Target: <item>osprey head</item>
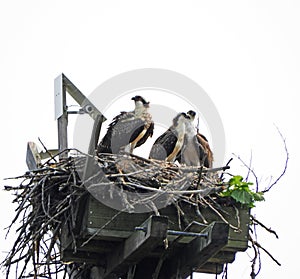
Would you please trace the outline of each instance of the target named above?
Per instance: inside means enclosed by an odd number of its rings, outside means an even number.
[[[195,111],[191,110],[190,109],[187,113],[187,114],[192,121],[195,119],[196,113]]]
[[[175,118],[173,120],[173,124],[175,127],[179,125],[177,124],[184,123],[186,119],[189,119],[189,117],[186,113],[182,112],[182,113],[177,114]]]
[[[131,100],[134,100],[136,104],[139,102],[141,104],[145,107],[149,107],[150,102],[146,102],[146,100],[142,97],[138,95],[133,97],[132,96]]]

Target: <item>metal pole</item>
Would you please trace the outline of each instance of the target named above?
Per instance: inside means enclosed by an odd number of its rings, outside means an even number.
[[[89,154],[94,155],[95,148],[96,148],[102,124],[106,119],[98,109],[85,96],[63,73],[56,78],[54,82],[55,104],[55,118],[58,124],[58,150],[60,154],[59,158],[62,159],[68,158],[68,136],[67,132],[68,122],[68,109],[66,101],[66,97],[67,93],[80,105],[83,112],[89,114],[95,121],[94,130],[93,128],[92,137],[89,149]]]
[[[58,129],[58,149],[60,154],[59,157],[60,159],[64,159],[68,157],[68,138],[67,131],[68,121],[68,117],[66,99],[66,87],[64,83],[63,77],[63,73],[56,78],[54,83],[55,103],[55,118],[57,119]]]

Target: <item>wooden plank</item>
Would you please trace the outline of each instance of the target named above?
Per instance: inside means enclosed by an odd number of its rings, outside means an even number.
[[[100,228],[105,224],[105,229],[110,230],[131,231],[134,227],[138,225],[149,217],[149,213],[141,214],[121,213],[115,219],[115,215],[119,212],[104,205],[95,199],[91,197],[89,199],[87,222],[86,226],[95,229]],[[238,210],[239,215],[237,216],[236,210],[231,206],[222,206],[223,214],[231,225],[238,226],[240,223],[240,231],[230,228],[229,235],[229,241],[224,250],[229,251],[245,251],[248,246],[248,235],[250,218],[249,213],[249,209],[240,207]],[[203,223],[203,220],[197,215],[196,215],[194,207],[184,203],[180,205],[185,215],[184,217],[186,224],[182,224],[183,228],[179,227],[178,222],[178,214],[176,208],[172,205],[160,210],[161,215],[169,217],[169,229],[176,230],[188,230],[187,227],[191,222]],[[209,223],[216,221],[221,221],[219,216],[209,208],[200,208],[203,215]],[[169,235],[168,240],[173,242],[176,237]],[[190,242],[191,238],[186,238],[181,241]],[[190,229],[189,231],[194,231]]]
[[[212,263],[208,262],[199,268],[194,269],[193,271],[195,272],[202,273],[215,274],[219,274],[223,272],[223,269],[224,265],[222,264]]]
[[[87,201],[82,202],[79,212],[83,215],[77,223],[77,233],[83,241],[89,239],[92,235],[96,246],[98,240],[100,245],[104,244],[100,241],[117,242],[122,242],[132,235],[135,227],[139,226],[148,218],[150,213],[137,214],[122,212],[122,213],[103,204],[89,195],[87,195]],[[249,210],[244,208],[239,209],[239,215],[237,219],[236,210],[231,206],[226,206],[221,208],[225,210],[224,214],[229,222],[235,225],[240,222],[241,233],[229,228],[228,243],[220,250],[225,253],[219,257],[222,254],[212,255],[206,260],[214,265],[215,262],[222,263],[226,261],[232,261],[235,251],[243,251],[247,249],[248,241]],[[183,230],[194,232],[201,232],[206,225],[196,225],[202,221],[195,213],[192,207],[185,204],[181,205],[185,213],[186,223],[182,222]],[[159,211],[162,215],[166,215],[169,219],[169,225],[168,229],[177,230],[182,230],[178,224],[178,215],[175,206],[169,206]],[[185,249],[186,244],[190,244],[198,238],[182,236],[180,237],[172,236],[168,236],[169,246],[168,251],[175,242],[180,245],[180,249]],[[215,220],[220,221],[220,219],[210,208],[205,208],[201,211],[209,223]],[[155,248],[148,257],[155,257],[157,260],[164,252],[163,246]],[[227,252],[232,253],[232,258],[224,256]],[[174,256],[171,251],[167,258]],[[84,248],[88,252],[89,245]],[[188,226],[189,222],[193,224]],[[70,243],[70,245],[68,249],[72,248]],[[99,251],[102,249],[99,246]]]
[[[70,250],[64,250],[61,256],[61,260],[65,263],[74,262],[79,263],[83,263],[94,264],[98,266],[104,266],[105,262],[105,258],[98,253],[87,251],[78,251],[75,253],[74,253]]]
[[[224,249],[224,251],[231,251],[235,252],[239,251],[243,251],[247,250],[248,246],[249,229],[250,217],[250,209],[242,206],[241,206],[237,208],[239,212],[238,214],[238,218],[240,223],[240,231],[237,231],[231,228],[230,231],[228,243]],[[236,216],[236,212],[231,213],[235,216]],[[236,221],[237,217],[233,217],[235,218]],[[234,225],[237,226],[237,224]]]
[[[93,235],[95,239],[105,239],[110,240],[121,241],[121,240],[129,237],[132,233],[132,231],[124,230],[117,230],[107,229],[91,228],[87,228],[86,232],[87,232],[88,235]]]
[[[144,222],[140,227],[144,227],[146,231],[136,231],[117,248],[109,255],[107,257],[107,265],[105,271],[103,269],[103,273],[100,278],[115,278],[116,275],[119,276],[128,269],[128,265],[129,266],[140,261],[144,258],[156,247],[163,244],[163,240],[167,237],[168,222],[168,218],[160,216],[152,216]]]
[[[186,227],[184,231],[186,232],[190,232],[199,233],[203,231],[203,230],[208,226],[194,221],[193,221]],[[179,236],[173,241],[176,241],[178,243],[188,243],[195,239],[197,237],[183,236]]]
[[[94,155],[96,149],[98,144],[99,136],[101,131],[102,123],[103,123],[105,119],[103,115],[102,114],[98,114],[96,117],[95,121],[94,119],[94,123],[93,127],[90,141],[89,145],[88,154],[93,155]]]
[[[95,174],[95,171],[99,173],[99,167],[94,157],[98,142],[101,129],[103,121],[104,121],[104,117],[102,114],[98,114],[95,119],[94,122],[90,141],[88,150],[88,154],[92,156],[87,156],[84,169],[83,175],[83,179],[81,180],[85,181]]]
[[[98,228],[99,231],[96,237],[98,238],[102,238],[102,236],[108,236],[100,231],[119,231],[124,235],[119,237],[127,238],[129,234],[133,232],[135,227],[139,226],[142,223],[147,219],[148,219],[151,213],[132,213],[124,212],[120,213],[118,210],[110,208],[97,200],[94,197],[90,196],[87,203],[87,209],[83,209],[81,210],[87,213],[87,218],[83,227],[85,231],[89,232],[88,234],[96,232]]]
[[[222,264],[227,263],[232,263],[235,259],[235,254],[237,253],[233,252],[221,251],[209,259],[209,262],[214,263],[218,263]]]
[[[227,244],[229,232],[229,227],[227,224],[220,222],[214,222],[202,231],[204,233],[208,233],[208,238],[198,237],[188,244],[186,244],[184,249],[179,249],[175,250],[172,256],[168,258],[162,269],[162,277],[158,278],[178,278],[178,274],[180,278],[186,278],[191,272],[191,271],[204,265],[207,261],[210,258],[223,248]]]
[[[41,162],[41,158],[38,151],[37,146],[34,142],[29,142],[28,141],[27,146],[26,163],[29,170],[37,169],[40,166]]]
[[[248,247],[248,236],[250,217],[250,210],[237,204],[236,205],[236,209],[234,207],[221,205],[220,208],[224,217],[230,224],[234,226],[239,227],[240,231],[230,228],[229,233],[229,241],[224,250],[229,251],[245,251]],[[193,221],[203,223],[203,220],[196,214],[195,207],[191,205],[185,203],[181,203],[180,206],[184,214],[184,220],[181,221],[187,225]],[[169,217],[170,229],[178,230],[178,214],[176,208],[173,206],[169,206],[160,210],[162,215]],[[216,221],[222,221],[219,215],[214,212],[213,210],[208,207],[204,208],[200,208],[201,213],[204,217],[208,223]],[[238,209],[238,215],[236,211]]]

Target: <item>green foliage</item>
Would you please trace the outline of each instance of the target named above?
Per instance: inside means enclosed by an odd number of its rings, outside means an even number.
[[[237,176],[233,176],[229,181],[229,185],[228,185],[227,189],[219,194],[223,197],[231,197],[238,202],[239,202],[248,206],[251,208],[255,206],[254,203],[257,201],[262,201],[264,200],[263,193],[261,192],[253,192],[250,188],[249,186],[253,185],[253,183],[243,181],[243,177],[238,175]]]

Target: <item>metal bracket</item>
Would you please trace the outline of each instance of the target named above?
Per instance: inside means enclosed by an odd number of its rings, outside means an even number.
[[[145,228],[145,232],[137,231],[133,232],[132,235],[123,242],[113,251],[106,257],[107,265],[105,270],[102,270],[103,274],[99,278],[109,279],[116,278],[118,277],[115,275],[121,274],[128,269],[129,266],[140,261],[144,258],[148,256],[154,249],[162,245],[163,241],[167,235],[168,222],[168,218],[163,216],[150,216],[139,228]]]
[[[179,276],[181,278],[185,278],[189,275],[191,271],[204,265],[207,261],[207,260],[218,252],[226,245],[228,241],[229,231],[229,225],[225,223],[221,222],[213,222],[200,232],[207,235],[207,237],[197,237],[193,240],[185,245],[183,250],[181,246],[175,247],[175,252],[171,257],[167,259],[163,268],[162,272],[165,272],[166,278],[178,278],[175,276]],[[180,271],[180,274],[177,272]]]
[[[194,237],[208,237],[208,233],[201,233],[191,232],[181,231],[171,230],[167,230],[167,235],[181,236]],[[145,227],[135,227],[135,231],[142,231],[146,233],[147,232],[147,228]]]
[[[58,149],[60,153],[60,159],[68,157],[68,137],[67,132],[68,118],[68,114],[74,112],[68,112],[68,108],[66,98],[66,92],[81,106],[80,111],[86,113],[97,122],[98,130],[100,133],[101,125],[106,119],[104,116],[97,108],[62,72],[55,80],[54,83],[55,115],[58,125]],[[93,139],[93,142],[98,141],[99,133],[95,133],[97,138]]]

